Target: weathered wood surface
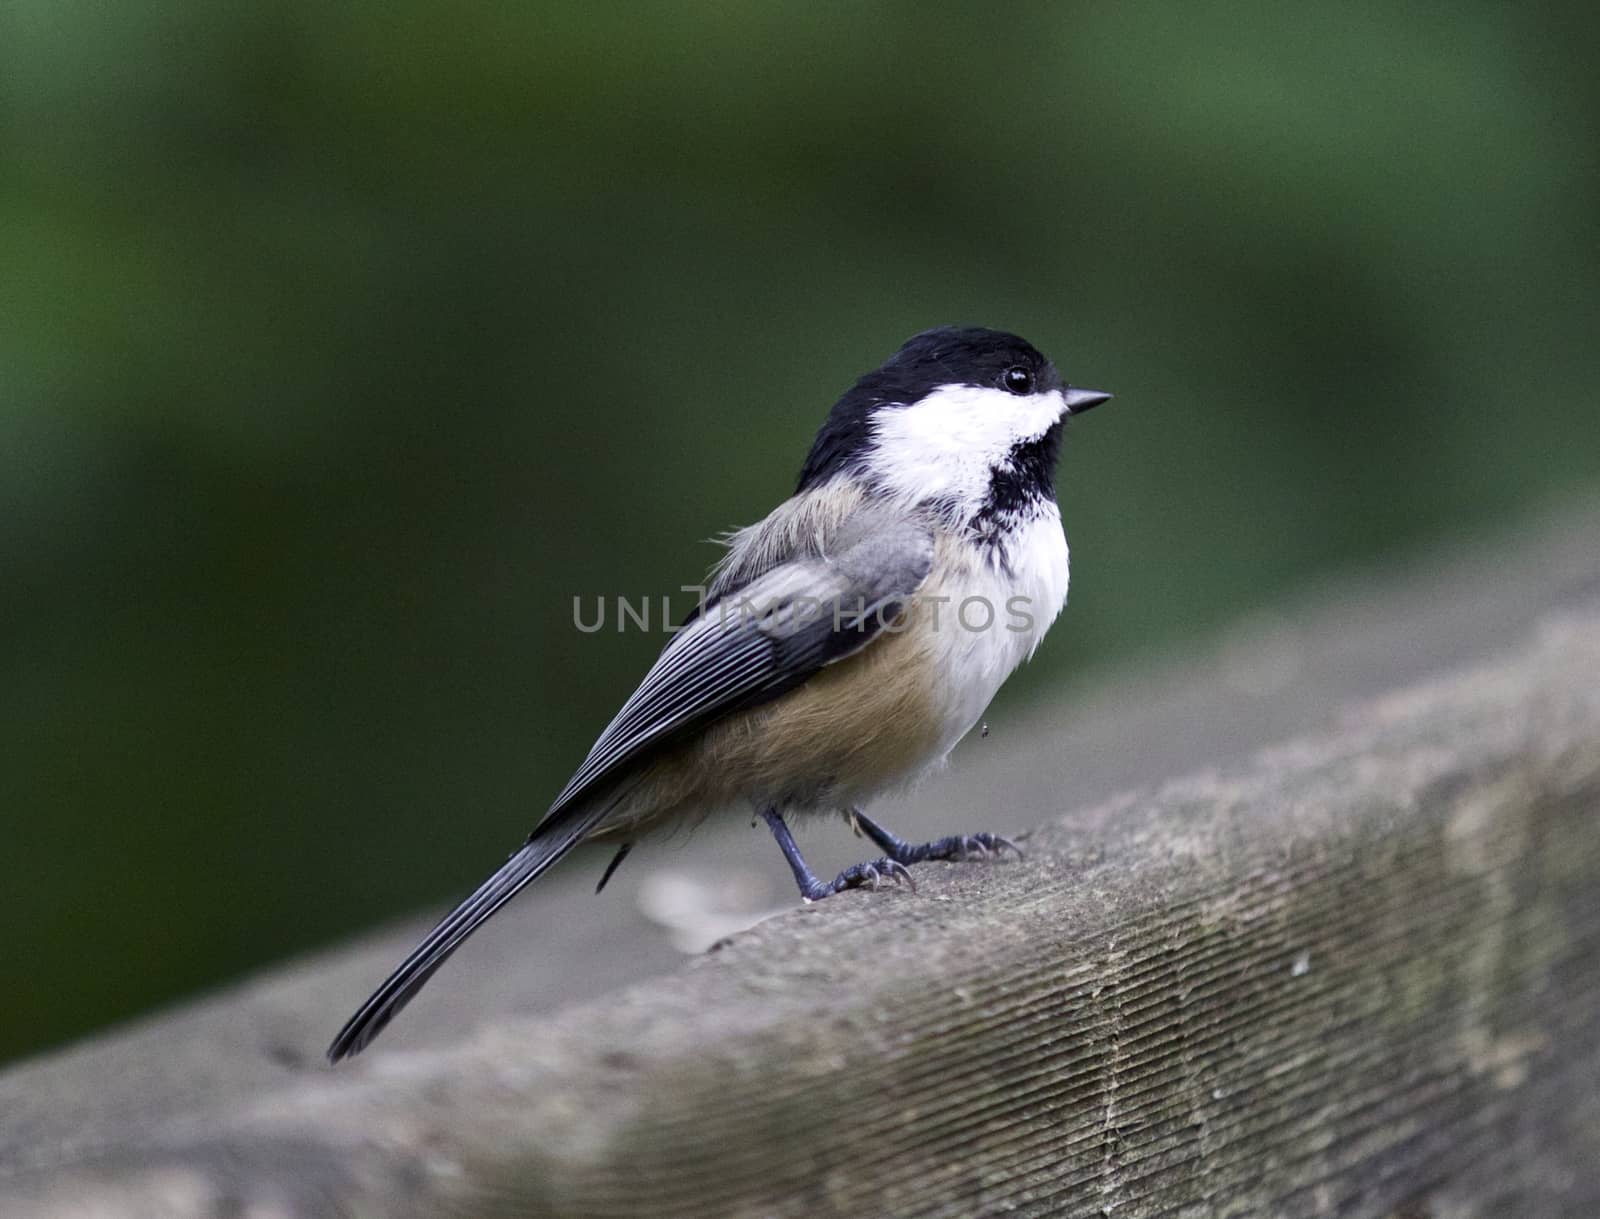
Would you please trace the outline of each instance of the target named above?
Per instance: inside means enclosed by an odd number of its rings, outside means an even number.
[[[1261,753],[1247,763],[1118,796],[1035,830],[1023,864],[919,867],[919,892],[848,895],[768,921],[676,973],[549,1014],[494,1013],[416,1050],[402,1040],[334,1073],[312,1059],[361,981],[382,969],[393,943],[267,979],[237,994],[0,1076],[0,1216],[376,1215],[693,1216],[1283,1215],[1460,1216],[1600,1215],[1600,562],[1580,544],[1582,520],[1542,553],[1551,569],[1526,579],[1527,607],[1494,610],[1519,629],[1484,632],[1467,651],[1481,662],[1344,711],[1337,727]],[[1373,617],[1360,631],[1435,648],[1467,609],[1443,602]],[[1033,750],[1047,774],[1065,765],[1040,739],[1049,717],[1010,743],[1008,773]],[[1510,549],[1469,563],[1516,565]]]

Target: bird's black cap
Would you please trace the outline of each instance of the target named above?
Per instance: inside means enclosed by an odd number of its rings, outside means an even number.
[[[871,418],[880,407],[914,403],[940,387],[954,384],[1002,387],[1002,380],[1011,369],[1022,368],[1031,374],[1035,393],[1062,387],[1061,377],[1051,362],[1025,339],[1010,333],[978,327],[940,327],[910,337],[881,367],[864,375],[837,402],[817,436],[800,475],[797,492],[820,484],[855,465],[871,438]]]

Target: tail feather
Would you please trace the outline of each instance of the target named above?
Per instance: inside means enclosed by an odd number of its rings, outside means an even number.
[[[366,1048],[466,939],[505,904],[567,854],[609,809],[609,802],[566,825],[542,827],[466,899],[442,919],[344,1025],[327,1050],[328,1061],[335,1063]]]

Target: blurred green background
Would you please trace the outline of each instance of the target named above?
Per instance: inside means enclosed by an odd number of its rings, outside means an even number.
[[[517,842],[660,644],[659,636],[576,633],[571,597],[669,591],[698,576],[716,552],[695,540],[759,516],[789,489],[811,434],[837,392],[916,329],[957,320],[1017,329],[1118,403],[1073,429],[1059,485],[1074,548],[1074,600],[1040,659],[1003,698],[1027,698],[1150,648],[1176,648],[1323,570],[1460,537],[1600,481],[1600,175],[1599,10],[1587,5],[737,4],[502,6],[12,0],[0,7],[0,750],[5,879],[0,886],[0,1059],[32,1051],[461,891]]]

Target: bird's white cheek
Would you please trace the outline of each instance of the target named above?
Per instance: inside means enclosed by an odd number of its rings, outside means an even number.
[[[1025,440],[1037,439],[1070,413],[1062,390],[1053,390],[1047,393],[1035,395],[1028,399],[1028,434],[1018,439]]]
[[[958,385],[942,387],[908,406],[885,409],[876,420],[874,448],[868,464],[885,488],[917,500],[950,497],[965,500],[985,493],[992,470],[1017,445],[1041,436],[1063,415],[1066,406],[1059,391],[1019,398],[1000,389]]]

